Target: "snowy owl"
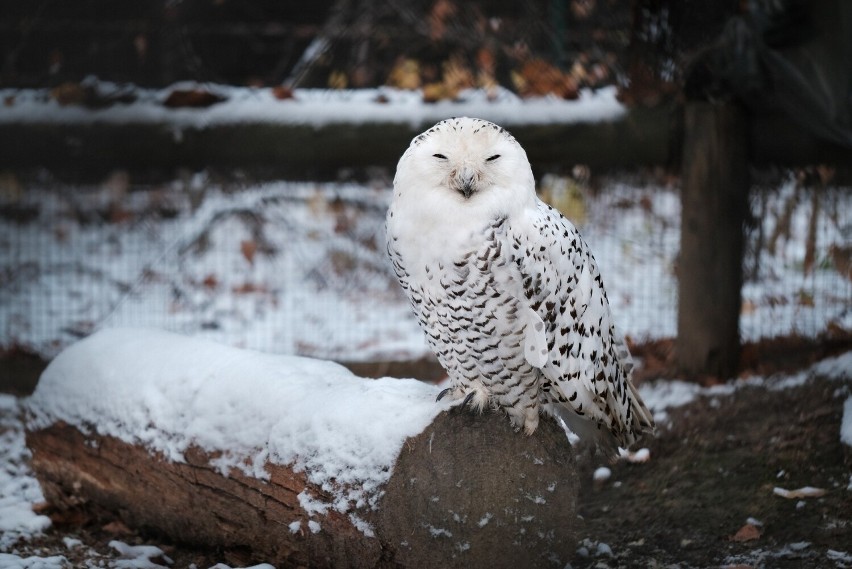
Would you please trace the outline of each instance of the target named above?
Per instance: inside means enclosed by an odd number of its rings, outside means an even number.
[[[393,184],[393,198],[386,218],[387,246],[393,267],[431,348],[450,377],[450,387],[441,393],[481,411],[488,406],[505,409],[515,427],[532,435],[542,413],[562,418],[576,434],[595,442],[612,455],[618,445],[627,449],[644,433],[654,430],[653,418],[631,382],[632,359],[622,338],[616,333],[597,263],[572,223],[537,197],[532,169],[520,144],[504,128],[477,118],[455,118],[442,121],[414,139],[400,159]]]

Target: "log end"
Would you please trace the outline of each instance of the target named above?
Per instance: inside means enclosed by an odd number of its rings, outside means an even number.
[[[563,430],[551,420],[544,420],[532,436],[514,432],[505,416],[495,412],[448,411],[443,413],[418,436],[409,440],[402,451],[379,508],[378,532],[386,549],[394,552],[394,561],[404,566],[417,567],[437,566],[492,567],[506,566],[529,567],[564,567],[575,553],[580,521],[577,516],[578,478],[574,454]]]

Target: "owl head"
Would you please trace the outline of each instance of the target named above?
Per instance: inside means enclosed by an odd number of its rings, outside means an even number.
[[[442,207],[484,208],[490,210],[511,206],[534,198],[535,192],[533,175],[524,150],[510,133],[498,125],[481,119],[463,117],[444,120],[413,139],[398,163],[394,184],[395,199],[412,200],[427,206],[431,204]]]

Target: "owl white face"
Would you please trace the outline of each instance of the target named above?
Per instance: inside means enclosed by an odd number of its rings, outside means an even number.
[[[519,196],[534,195],[534,182],[526,154],[514,138],[502,128],[485,120],[466,118],[446,119],[415,138],[399,162],[395,183],[395,194],[419,194],[407,196],[429,202],[451,200],[457,204],[468,206],[517,202]]]

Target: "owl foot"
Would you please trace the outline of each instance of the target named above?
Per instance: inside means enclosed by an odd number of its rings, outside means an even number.
[[[470,391],[466,396],[463,401],[458,405],[454,407],[457,409],[461,409],[467,406],[474,397],[476,393],[475,391]],[[451,391],[451,388],[448,388],[441,391],[437,397],[436,402],[438,401],[447,394],[447,392]]]
[[[464,391],[462,386],[458,386],[443,389],[436,397],[436,402],[449,395],[451,400],[460,402],[453,405],[456,408],[460,409],[470,406],[472,409],[480,411],[488,405],[489,397],[489,393],[482,386],[470,386],[470,391]]]

